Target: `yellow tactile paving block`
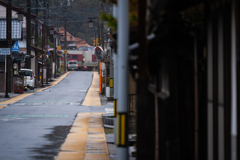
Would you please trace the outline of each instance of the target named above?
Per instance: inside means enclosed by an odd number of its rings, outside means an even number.
[[[78,141],[83,141],[85,137],[86,139],[87,135],[86,133],[88,133],[86,132],[84,133],[69,133],[66,139],[67,142],[68,140],[71,141],[75,141],[80,142]]]
[[[90,132],[97,133],[102,133],[104,131],[103,128],[89,128],[88,132],[89,132],[92,133]]]
[[[103,113],[78,113],[78,114],[68,135],[64,143],[61,147],[61,150],[58,155],[55,159],[58,160],[94,160],[92,159],[99,160],[110,160],[109,157],[108,147],[107,147],[105,135],[104,130],[102,126],[102,118],[101,118]]]
[[[109,160],[109,156],[104,154],[94,154],[96,155],[90,154],[86,154],[85,156],[85,160]]]
[[[87,127],[88,126],[89,116],[91,114],[87,113],[86,112],[86,116],[77,116],[73,124],[74,125],[78,125]]]
[[[99,77],[97,73],[95,72],[94,71],[93,80],[91,86],[88,91],[83,103],[82,104],[82,105],[87,106],[101,106],[101,102],[99,94]]]
[[[7,106],[8,105],[0,105],[0,109],[1,109]]]
[[[62,151],[66,152],[67,151],[76,152],[80,152],[80,151],[84,152],[85,150],[86,142],[84,141],[78,141],[80,142],[66,140],[66,141],[62,147],[61,150]]]
[[[80,133],[85,132],[83,133],[87,132],[88,128],[84,128],[80,126],[81,127],[77,126],[78,127],[74,126],[73,126],[70,131],[70,133]]]
[[[84,158],[85,153],[77,152],[60,152],[58,156],[58,160],[79,160]]]

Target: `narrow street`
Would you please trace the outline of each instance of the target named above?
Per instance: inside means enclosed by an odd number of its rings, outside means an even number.
[[[71,72],[61,81],[55,86],[39,91],[34,92],[33,94],[2,109],[0,109],[0,160],[13,160],[17,159],[21,160],[44,159],[53,159],[59,154],[59,149],[63,144],[78,114],[105,113],[105,106],[94,106],[82,105],[88,90],[92,83],[93,76],[94,72],[82,72]]]

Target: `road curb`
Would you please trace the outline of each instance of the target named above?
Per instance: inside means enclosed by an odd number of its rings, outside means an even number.
[[[99,82],[98,78],[99,78],[96,72],[94,72],[91,86],[90,87],[82,104],[84,106],[101,106],[101,101],[99,93]]]
[[[20,95],[19,95],[11,98],[7,100],[0,102],[0,109],[7,107],[10,104],[12,104],[21,100],[29,96],[35,94],[33,93],[25,93]],[[51,87],[55,86],[56,85],[67,76],[70,72],[67,72],[61,76],[53,82],[52,81],[51,85],[37,90],[34,92],[39,92]]]

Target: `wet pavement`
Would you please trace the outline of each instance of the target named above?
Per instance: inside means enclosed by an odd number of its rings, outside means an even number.
[[[69,72],[71,73],[58,84],[50,88],[48,88],[40,92],[32,92],[33,94],[15,103],[11,104],[4,108],[0,109],[0,159],[7,160],[49,159],[53,159],[58,154],[60,146],[63,144],[76,117],[77,113],[105,112],[105,108],[109,108],[109,105],[97,106],[83,106],[81,105],[92,82],[92,78],[93,72]]]

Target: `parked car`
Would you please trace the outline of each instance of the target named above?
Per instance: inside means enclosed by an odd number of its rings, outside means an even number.
[[[75,60],[70,60],[72,61],[68,61],[67,69],[70,70],[78,70],[78,62]]]
[[[34,72],[30,69],[20,69],[19,74],[20,76],[24,76],[24,87],[27,87],[31,89],[32,90],[34,89],[35,85],[35,77]]]

